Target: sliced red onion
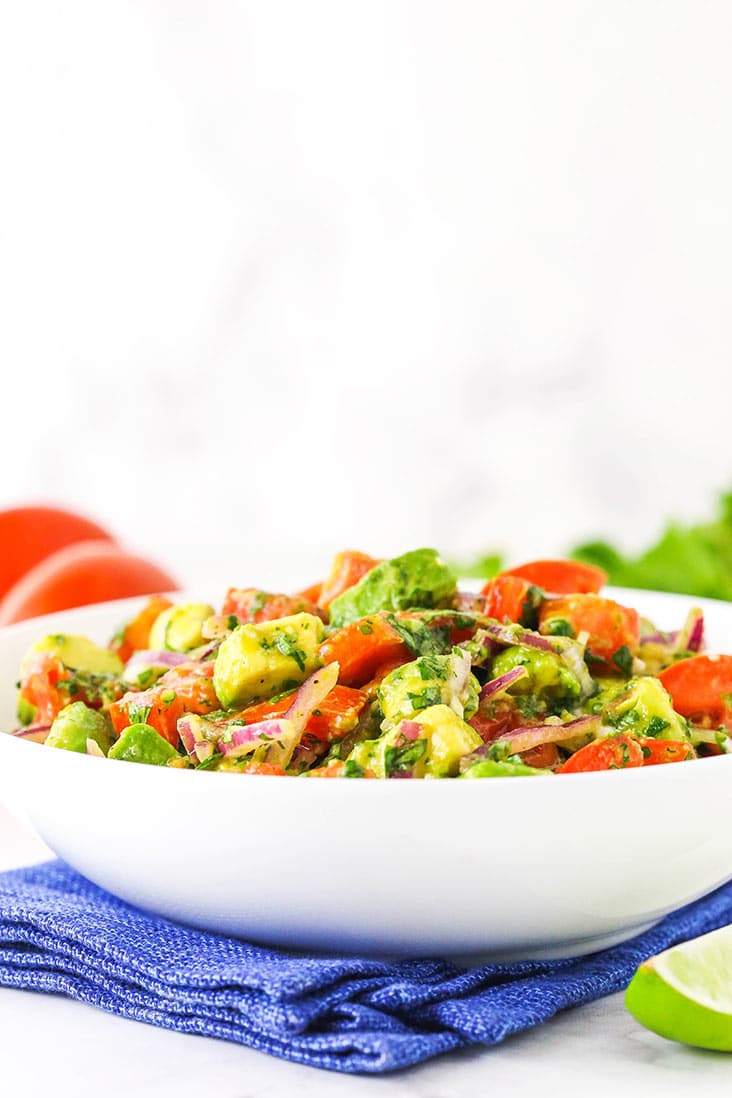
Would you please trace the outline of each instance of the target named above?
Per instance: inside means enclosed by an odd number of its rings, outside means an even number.
[[[274,718],[239,727],[234,730],[230,743],[221,739],[218,743],[218,748],[226,758],[239,758],[252,753],[262,747],[266,747],[266,761],[287,767],[302,732],[296,729],[292,721],[285,718]]]
[[[480,700],[484,701],[504,691],[511,685],[527,675],[526,667],[518,666],[486,683],[483,687],[480,693]]]
[[[87,755],[105,758],[106,757],[103,751],[97,742],[89,736],[86,741],[86,751]]]
[[[704,637],[704,619],[702,610],[698,608],[692,608],[689,612],[682,628],[675,637],[673,648],[674,652],[687,651],[699,652],[702,646]]]
[[[123,680],[132,685],[139,685],[139,675],[149,670],[160,670],[160,675],[189,659],[188,655],[166,650],[141,650],[134,653],[126,663],[123,673]]]
[[[593,735],[597,733],[603,724],[600,715],[590,715],[580,717],[566,723],[519,727],[497,738],[496,743],[509,743],[511,754],[519,754],[537,746],[547,743],[555,743],[573,739],[577,736],[588,734]]]
[[[46,740],[51,728],[51,724],[46,726],[33,726],[17,730],[12,733],[16,738],[26,739],[31,742],[35,742],[43,744]]]
[[[223,636],[219,636],[209,643],[187,653],[187,659],[198,662],[202,662],[214,656],[217,652],[223,640]]]
[[[523,645],[546,651],[555,651],[550,639],[516,625],[503,625],[499,623],[487,622],[481,631],[493,640],[506,646]]]
[[[289,720],[301,735],[312,713],[330,692],[337,683],[340,669],[338,662],[333,662],[311,674],[299,688],[296,693],[290,706],[284,715],[285,719]],[[468,656],[468,669],[470,664]]]
[[[665,646],[674,642],[678,636],[678,632],[670,633],[663,633],[658,631],[653,633],[643,634],[640,638],[640,645],[652,644]]]

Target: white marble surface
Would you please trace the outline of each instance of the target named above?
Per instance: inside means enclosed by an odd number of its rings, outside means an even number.
[[[387,1077],[347,1077],[287,1063],[232,1044],[174,1033],[110,1016],[86,1006],[56,997],[0,989],[0,1032],[2,1036],[1,1092],[24,1098],[96,1098],[103,1093],[108,1098],[193,1098],[214,1093],[218,1098],[292,1098],[293,1094],[316,1098],[342,1094],[383,1098],[482,1098],[487,1094],[532,1098],[541,1093],[571,1097],[639,1095],[649,1098],[728,1098],[730,1083],[730,1057],[671,1044],[640,1028],[624,1010],[619,995],[564,1014],[544,1026],[518,1036],[493,1049],[468,1050],[447,1055],[419,1067]],[[46,847],[0,806],[0,870],[42,859],[49,854]]]

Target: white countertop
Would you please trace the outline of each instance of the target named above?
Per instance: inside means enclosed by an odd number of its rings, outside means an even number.
[[[219,1098],[304,1098],[325,1098],[332,1094],[393,1098],[404,1094],[421,1098],[469,1098],[488,1093],[516,1098],[541,1094],[592,1095],[696,1096],[729,1096],[732,1062],[729,1056],[685,1048],[665,1041],[639,1027],[624,1010],[620,994],[570,1012],[492,1049],[475,1049],[448,1054],[419,1067],[387,1077],[348,1076],[302,1067],[229,1043],[180,1034],[121,1019],[63,998],[0,988],[0,1032],[2,1036],[2,1091],[17,1098],[62,1096],[120,1098],[151,1096],[177,1098],[214,1094]],[[44,844],[0,807],[0,870],[52,857]]]

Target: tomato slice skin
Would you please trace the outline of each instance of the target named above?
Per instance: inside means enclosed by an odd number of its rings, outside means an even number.
[[[327,611],[334,599],[355,585],[381,561],[357,550],[346,550],[336,554],[330,574],[323,584],[320,593],[318,603],[321,608]]]
[[[130,553],[107,541],[88,541],[68,546],[42,561],[21,578],[0,604],[0,625],[6,625],[29,618],[89,604],[177,589],[177,583],[167,572],[143,557]]]
[[[577,594],[598,593],[607,582],[607,574],[597,567],[581,562],[560,559],[534,561],[503,571],[500,575],[516,576],[525,579],[532,585],[542,588],[549,593],[558,594]]]
[[[522,622],[527,602],[530,598],[532,589],[535,585],[529,579],[509,573],[504,573],[494,577],[486,583],[481,592],[485,599],[483,612],[487,616],[501,621]]]
[[[38,505],[13,508],[0,511],[0,543],[2,550],[0,557],[0,598],[4,597],[11,588],[29,571],[48,557],[67,546],[90,540],[114,542],[113,536],[98,524],[77,513],[56,507]]]
[[[732,729],[732,655],[696,655],[670,665],[659,674],[659,680],[671,696],[675,710],[694,722],[709,727],[721,725]]]
[[[592,659],[603,663],[613,670],[623,669],[614,659],[623,648],[627,649],[630,657],[636,655],[639,646],[640,632],[640,617],[636,610],[594,594],[583,594],[548,598],[541,607],[539,615],[539,631],[548,635],[553,631],[551,622],[568,622],[575,637],[584,632],[589,634],[587,649]]]
[[[573,754],[569,759],[556,770],[556,774],[578,773],[631,768],[643,766],[644,757],[642,749],[637,740],[630,736],[623,734],[622,735],[603,737],[593,741]]]
[[[663,765],[669,763],[682,762],[696,758],[696,753],[691,744],[681,741],[667,740],[646,737],[637,739],[644,756],[643,766]]]

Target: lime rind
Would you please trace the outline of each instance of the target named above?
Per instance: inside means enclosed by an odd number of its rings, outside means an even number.
[[[726,927],[662,953],[641,965],[628,988],[625,1001],[629,1012],[645,1027],[668,1039],[700,1047],[723,1051],[732,1051],[732,927]]]

